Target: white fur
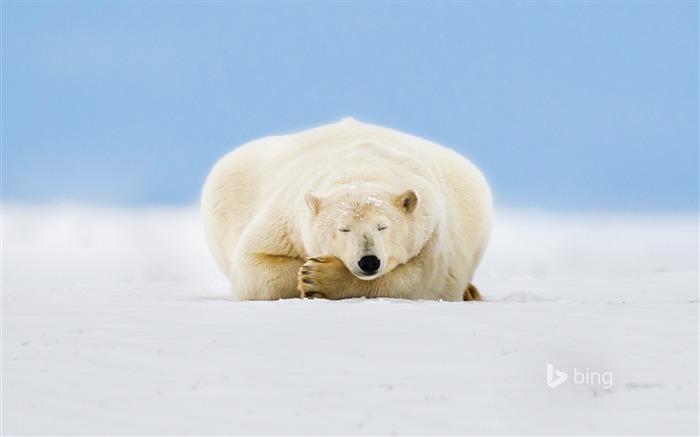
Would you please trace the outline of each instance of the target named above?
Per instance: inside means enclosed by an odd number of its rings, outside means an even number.
[[[355,276],[382,285],[373,289],[373,295],[419,299],[461,300],[486,247],[491,227],[492,205],[490,190],[481,172],[465,158],[447,148],[417,137],[349,119],[292,135],[268,137],[245,144],[226,155],[214,167],[205,184],[202,197],[202,208],[207,239],[219,267],[229,277],[235,298],[258,300],[298,297],[297,272],[309,256],[331,255],[338,257]],[[363,255],[375,255],[382,262],[379,271],[367,278],[356,263]],[[410,213],[402,206],[405,199],[408,206]]]

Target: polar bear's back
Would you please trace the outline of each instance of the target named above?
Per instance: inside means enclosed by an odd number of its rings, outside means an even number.
[[[481,175],[479,171],[465,158],[449,149],[424,139],[383,127],[359,122],[351,118],[346,118],[339,122],[290,135],[268,137],[254,141],[238,148],[230,155],[241,162],[241,167],[263,169],[271,179],[284,181],[286,185],[299,183],[303,185],[311,178],[338,166],[347,165],[354,156],[364,153],[361,148],[369,143],[375,146],[368,157],[376,162],[382,161],[386,164],[395,163],[411,165],[419,163],[436,176],[451,174]],[[376,153],[379,148],[383,149],[383,154]]]

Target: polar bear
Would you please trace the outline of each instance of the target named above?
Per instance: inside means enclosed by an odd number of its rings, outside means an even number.
[[[230,281],[234,298],[240,300],[270,300],[299,297],[337,299],[357,297],[385,297],[455,301],[482,299],[471,281],[489,240],[492,216],[491,192],[483,175],[470,161],[453,151],[418,137],[349,119],[291,135],[266,137],[238,147],[216,163],[204,185],[201,203],[207,241],[218,266]]]

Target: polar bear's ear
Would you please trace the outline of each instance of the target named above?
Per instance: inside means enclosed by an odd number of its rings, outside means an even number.
[[[321,199],[315,196],[308,192],[305,196],[305,200],[308,207],[314,216],[317,215],[320,209],[321,203]]]
[[[420,201],[417,193],[413,190],[409,189],[398,196],[394,200],[395,204],[402,209],[407,213],[411,213],[415,210],[418,205]]]

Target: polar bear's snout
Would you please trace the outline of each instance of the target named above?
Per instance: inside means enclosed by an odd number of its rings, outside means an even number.
[[[386,271],[387,266],[381,250],[377,250],[373,248],[372,250],[364,250],[349,259],[346,265],[353,275],[362,280],[371,280],[383,275]]]
[[[380,267],[381,261],[376,256],[372,255],[363,256],[358,263],[358,265],[363,273],[368,275],[372,275],[376,274]]]
[[[378,234],[381,231],[372,231],[366,228],[359,238],[355,239],[355,245],[350,247],[350,256],[348,256],[346,265],[353,274],[360,279],[367,280],[371,280],[385,273],[386,269],[385,246],[382,236]],[[374,227],[374,223],[370,226]]]

